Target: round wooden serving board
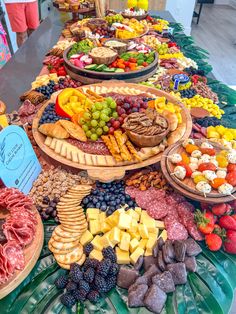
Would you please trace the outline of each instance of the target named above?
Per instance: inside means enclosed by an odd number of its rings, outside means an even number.
[[[235,188],[233,194],[234,196],[220,194],[217,190],[212,189],[212,193],[206,193],[206,198],[200,191],[196,190],[194,182],[192,178],[186,178],[183,180],[178,179],[173,173],[176,166],[175,164],[172,164],[168,157],[175,153],[179,153],[180,154],[186,150],[182,146],[182,140],[181,142],[174,144],[167,148],[161,158],[161,168],[164,175],[169,184],[180,193],[187,197],[195,200],[200,202],[213,203],[222,203],[232,201],[236,197]],[[217,152],[224,149],[226,148],[220,146],[215,143],[210,143],[213,145]],[[196,145],[200,145],[202,141],[200,140],[194,140]]]
[[[142,162],[134,163],[122,162],[124,163],[116,163],[112,166],[93,166],[74,162],[56,153],[44,143],[46,137],[38,131],[38,124],[41,116],[45,108],[49,102],[54,102],[59,92],[53,94],[51,99],[39,110],[34,120],[32,129],[34,138],[41,150],[53,160],[73,169],[82,169],[87,170],[89,176],[93,179],[99,180],[103,182],[107,182],[124,177],[126,171],[140,168],[157,163],[161,160],[162,152],[148,158]],[[107,93],[113,92],[123,94],[132,95],[144,93],[151,97],[164,97],[173,103],[179,105],[182,109],[182,116],[183,122],[186,126],[184,134],[181,139],[183,140],[188,138],[192,129],[192,122],[189,110],[174,97],[162,91],[156,89],[141,85],[126,83],[118,81],[112,81],[108,82],[105,82],[98,84],[82,86],[80,89],[90,89],[98,93]]]
[[[14,275],[11,277],[9,281],[2,285],[0,285],[0,299],[4,298],[6,296],[11,292],[17,287],[18,287],[23,280],[27,277],[35,265],[40,255],[43,246],[44,238],[44,230],[40,215],[39,215],[37,210],[35,207],[34,209],[36,213],[38,223],[36,227],[36,232],[32,243],[26,247],[23,251],[24,251],[25,263],[25,267],[23,270],[19,271],[15,271]]]
[[[133,18],[139,21],[144,20],[148,15],[147,11],[146,13],[142,15],[138,15],[134,16],[126,14],[125,12],[121,12],[121,15],[125,18],[131,19]]]

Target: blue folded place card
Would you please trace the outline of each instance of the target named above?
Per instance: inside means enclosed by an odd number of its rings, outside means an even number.
[[[0,133],[0,178],[3,183],[6,187],[14,187],[26,194],[28,194],[32,187],[33,183],[37,178],[41,171],[41,166],[25,131],[21,127],[12,125],[3,129]]]

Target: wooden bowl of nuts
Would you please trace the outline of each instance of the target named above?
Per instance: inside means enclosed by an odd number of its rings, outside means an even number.
[[[139,147],[151,147],[159,145],[168,134],[170,131],[170,127],[169,123],[166,118],[157,113],[155,109],[147,109],[146,112],[136,112],[129,115],[124,121],[123,127],[127,135],[132,143]]]

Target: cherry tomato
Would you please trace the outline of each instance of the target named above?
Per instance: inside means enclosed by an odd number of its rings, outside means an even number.
[[[230,172],[236,171],[236,164],[229,164],[227,167],[227,171]]]
[[[213,164],[213,163],[207,162],[209,163],[203,163],[199,165],[198,169],[201,173],[202,172],[206,170],[216,171],[217,169],[216,165]]]
[[[233,172],[229,172],[226,177],[226,181],[233,186],[236,186],[236,171],[231,171]]]
[[[207,154],[211,156],[215,156],[216,153],[214,149],[212,148],[200,148],[200,150],[202,153],[203,154]]]
[[[210,182],[210,184],[214,189],[218,189],[222,184],[227,183],[227,181],[225,179],[221,178],[217,178],[213,180]]]

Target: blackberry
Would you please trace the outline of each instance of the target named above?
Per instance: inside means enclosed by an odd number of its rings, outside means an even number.
[[[71,308],[76,302],[76,300],[72,294],[68,293],[63,294],[60,298],[61,302],[61,303],[67,307]]]
[[[107,259],[103,259],[99,264],[97,268],[97,274],[99,274],[104,277],[106,277],[109,271],[110,267],[112,263],[111,264],[111,260],[106,258]]]
[[[84,280],[81,280],[79,283],[79,289],[84,290],[87,294],[89,292],[90,288],[90,287],[89,283]]]
[[[70,280],[66,287],[66,289],[69,293],[70,292],[77,289],[77,284],[75,282],[71,281]]]
[[[84,252],[86,255],[87,256],[90,254],[93,249],[93,245],[91,243],[87,243],[89,244],[85,245],[84,250]]]
[[[117,277],[116,276],[113,276],[106,278],[106,282],[107,286],[106,287],[106,291],[103,292],[107,292],[109,291],[116,286],[117,281]]]
[[[104,258],[106,259],[110,259],[111,262],[114,263],[118,260],[117,259],[114,251],[112,247],[111,246],[107,246],[109,247],[103,249],[102,252]]]
[[[72,266],[71,266],[69,275],[72,280],[76,283],[77,283],[81,282],[79,281],[83,279],[83,274],[81,270],[79,265],[77,264],[72,264]]]
[[[119,270],[119,265],[115,263],[113,263],[110,268],[109,271],[108,275],[113,276],[118,274]]]
[[[99,263],[99,261],[95,259],[89,259],[89,267],[91,267],[95,269],[98,267]]]
[[[87,299],[86,298],[87,293],[83,290],[74,290],[73,292],[72,290],[72,294],[73,296],[76,300],[77,301],[83,302]]]
[[[54,284],[55,282],[55,286],[59,289],[64,289],[66,286],[68,282],[68,277],[63,275],[59,277],[55,280]]]
[[[86,282],[91,283],[93,281],[95,274],[95,270],[91,267],[90,267],[84,272],[83,276],[85,281],[88,281]]]
[[[100,297],[99,292],[94,290],[92,291],[87,295],[87,299],[90,301],[95,303],[98,302],[98,301]]]
[[[101,275],[97,274],[95,277],[95,278],[94,282],[96,286],[99,291],[104,292],[106,291],[107,287],[106,279],[104,279]]]

